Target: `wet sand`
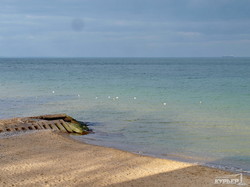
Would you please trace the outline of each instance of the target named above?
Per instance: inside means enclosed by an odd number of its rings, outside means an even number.
[[[36,131],[29,133],[25,133],[14,136],[7,136],[0,138],[0,186],[136,186],[192,186],[236,186],[234,185],[214,185],[215,178],[227,175],[232,173],[216,169],[180,162],[143,156],[110,148],[86,144],[77,141],[72,139],[67,135],[58,132],[46,131]],[[243,182],[250,184],[250,176],[243,176]]]

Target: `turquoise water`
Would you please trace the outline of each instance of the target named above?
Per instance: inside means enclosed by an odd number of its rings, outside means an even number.
[[[7,118],[19,116],[29,116],[56,113],[66,113],[80,120],[88,122],[95,133],[82,137],[76,137],[83,141],[95,144],[108,146],[148,155],[200,163],[230,168],[239,168],[245,171],[250,171],[250,58],[14,58],[0,58],[0,118]]]

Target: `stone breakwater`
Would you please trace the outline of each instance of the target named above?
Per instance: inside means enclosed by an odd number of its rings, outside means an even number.
[[[32,130],[43,130],[48,129],[57,131],[61,131],[67,133],[88,134],[91,130],[87,127],[86,123],[79,121],[65,114],[57,114],[53,115],[45,115],[30,117],[14,118],[10,119],[6,119],[0,120],[0,133],[5,132],[25,131]]]

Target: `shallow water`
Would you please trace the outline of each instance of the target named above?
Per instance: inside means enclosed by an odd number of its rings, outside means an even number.
[[[1,58],[0,63],[0,118],[6,118],[20,116],[29,116],[54,113],[65,113],[83,121],[87,121],[95,133],[82,137],[83,141],[161,157],[239,168],[250,171],[250,114],[250,58],[17,58],[7,59]]]

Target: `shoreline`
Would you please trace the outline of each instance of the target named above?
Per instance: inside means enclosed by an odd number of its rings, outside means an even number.
[[[213,168],[233,173],[242,173],[247,176],[250,176],[250,170],[245,170],[241,168],[233,166],[223,164],[219,164],[215,162],[219,160],[214,159],[206,160],[202,158],[204,157],[195,157],[187,155],[181,154],[158,154],[155,152],[147,152],[135,150],[135,147],[132,148],[128,146],[123,146],[120,144],[115,144],[101,143],[91,138],[90,139],[85,136],[78,138],[78,136],[70,135],[71,138],[79,142],[102,147],[106,147],[131,153],[138,155],[145,156],[162,159],[175,161],[178,162],[182,162],[190,164],[198,165],[206,167]]]
[[[0,157],[0,186],[10,186],[14,185],[19,186],[60,186],[64,185],[69,186],[78,186],[82,185],[87,186],[214,186],[215,178],[227,175],[235,174],[231,172],[194,164],[164,159],[141,155],[120,150],[96,145],[92,145],[81,142],[59,132],[54,132],[45,130],[28,133],[21,133],[16,136],[7,136],[4,138],[0,138],[0,146],[1,150]],[[243,175],[243,182],[250,184],[250,177]]]

